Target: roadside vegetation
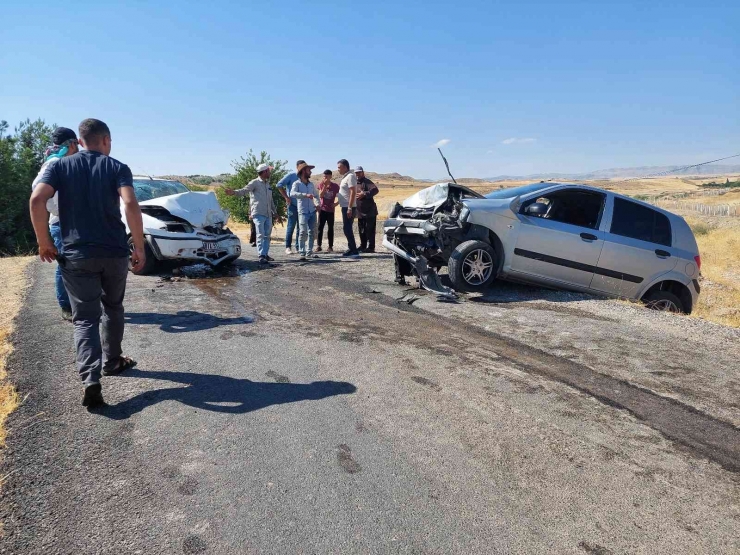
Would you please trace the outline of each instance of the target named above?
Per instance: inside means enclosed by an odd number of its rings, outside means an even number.
[[[51,143],[51,134],[55,126],[48,125],[40,119],[35,121],[25,120],[10,133],[7,121],[0,121],[0,200],[0,256],[19,254],[27,254],[35,250],[36,246],[28,208],[28,201],[31,190],[31,183],[36,176],[43,162],[44,149]]]
[[[702,290],[696,307],[691,315],[722,324],[740,328],[740,222],[740,218],[730,218],[721,223],[701,219],[694,217],[686,217],[687,221],[694,231],[702,260]]]
[[[13,321],[19,310],[27,287],[29,283],[26,274],[26,268],[33,259],[30,255],[25,257],[0,258],[0,273],[3,277],[3,286],[0,290],[0,447],[4,447],[6,435],[4,424],[7,417],[17,406],[19,402],[18,395],[14,387],[6,380],[6,362],[13,349],[10,339],[13,328]]]

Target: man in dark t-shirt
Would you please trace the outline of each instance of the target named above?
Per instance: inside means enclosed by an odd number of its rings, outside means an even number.
[[[121,216],[120,203],[122,199],[131,234],[131,262],[135,272],[145,264],[143,228],[141,212],[134,193],[132,175],[129,167],[110,157],[111,138],[108,126],[100,120],[86,119],[79,126],[80,143],[87,149],[60,160],[47,168],[31,197],[31,216],[39,247],[39,256],[44,261],[51,262],[57,258],[62,269],[62,277],[71,302],[78,370],[85,387],[83,405],[92,408],[104,404],[100,383],[100,375],[115,375],[137,364],[133,360],[122,355],[121,345],[124,329],[123,303],[129,258],[129,242]],[[55,248],[45,223],[49,219],[45,202],[57,192],[62,240],[61,253]]]

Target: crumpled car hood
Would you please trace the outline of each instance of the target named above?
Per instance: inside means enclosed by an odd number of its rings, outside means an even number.
[[[447,200],[450,189],[457,189],[463,192],[467,195],[477,198],[484,198],[480,194],[466,187],[452,183],[437,183],[437,184],[424,188],[402,202],[402,206],[406,208],[419,208],[436,207],[442,204]]]
[[[225,225],[229,215],[228,211],[222,209],[215,194],[210,192],[190,192],[167,196],[140,202],[140,206],[158,206],[164,208],[171,214],[187,221],[194,227],[206,227],[220,224]]]

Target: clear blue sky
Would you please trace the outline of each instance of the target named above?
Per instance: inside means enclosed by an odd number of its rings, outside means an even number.
[[[302,157],[322,170],[344,157],[370,171],[394,171],[424,178],[443,177],[444,169],[432,144],[448,138],[445,152],[456,176],[484,176],[552,171],[574,172],[614,167],[692,163],[740,152],[740,1],[502,2],[383,2],[361,3],[297,2],[90,2],[3,2],[0,38],[0,117],[13,125],[30,116],[74,128],[85,116],[106,120],[113,134],[113,156],[129,164],[136,173],[214,174],[230,170],[230,162],[251,148],[291,162]]]

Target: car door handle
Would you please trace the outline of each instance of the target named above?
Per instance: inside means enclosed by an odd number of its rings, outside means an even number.
[[[592,234],[583,232],[585,233],[580,233],[580,237],[585,241],[594,241],[598,239],[598,237]]]
[[[671,253],[661,249],[656,249],[655,252],[656,255],[661,258],[667,258],[671,256]]]

